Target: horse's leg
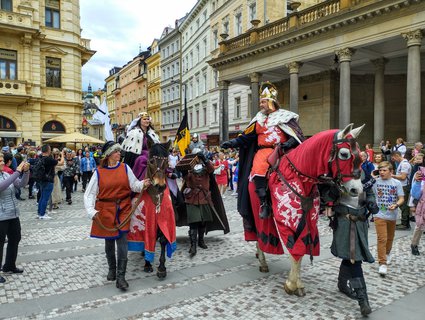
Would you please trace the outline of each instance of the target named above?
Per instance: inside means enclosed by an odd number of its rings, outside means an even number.
[[[259,247],[258,241],[256,244],[257,251],[256,256],[258,259],[260,264],[259,269],[259,271],[265,273],[269,272],[269,270],[265,257],[264,253]]]
[[[305,295],[305,291],[304,286],[301,281],[300,278],[300,271],[302,258],[297,261],[291,256],[290,257],[291,265],[291,269],[288,276],[288,279],[285,281],[284,288],[287,293],[291,295],[294,294],[301,297]]]
[[[145,260],[144,271],[145,272],[149,273],[153,272],[153,268],[151,263],[149,261]]]
[[[160,263],[158,269],[157,274],[158,278],[162,279],[166,277],[167,273],[166,274],[165,260],[166,262],[165,255],[166,245],[168,241],[161,231],[159,229],[159,240],[161,247],[161,252],[159,260]]]

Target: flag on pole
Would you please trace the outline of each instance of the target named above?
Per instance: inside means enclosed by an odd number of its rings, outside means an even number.
[[[185,156],[185,152],[190,143],[190,132],[188,124],[188,119],[187,108],[185,107],[184,113],[185,112],[179,127],[177,131],[176,138],[174,143],[174,147],[178,146],[179,149],[182,156]]]

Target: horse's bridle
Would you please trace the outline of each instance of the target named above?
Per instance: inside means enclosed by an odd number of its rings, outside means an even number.
[[[151,179],[155,177],[158,173],[162,171],[166,161],[168,161],[168,157],[152,156],[152,158],[148,160],[150,161],[152,159],[156,160],[155,165],[152,165],[150,162],[148,165],[148,173],[147,177],[148,177]],[[158,162],[159,160],[159,165],[157,164]],[[155,168],[154,166],[156,166],[156,170]]]

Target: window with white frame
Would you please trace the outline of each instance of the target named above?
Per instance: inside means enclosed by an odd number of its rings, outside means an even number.
[[[61,88],[61,59],[58,58],[46,57],[46,87]]]
[[[240,97],[236,97],[234,100],[234,117],[235,119],[239,119],[241,116],[241,99]]]
[[[208,53],[207,52],[207,38],[204,38],[203,41],[203,58],[204,58],[206,57]]]
[[[203,84],[202,93],[206,93],[207,91],[207,75],[205,72],[203,75]]]
[[[196,127],[200,127],[200,113],[198,108],[196,111]]]
[[[206,105],[207,103],[205,100],[202,104],[203,116],[203,125],[206,126],[207,124],[207,109]]]
[[[199,89],[200,87],[199,78],[197,75],[195,85],[195,96],[198,97],[199,95]]]
[[[248,26],[250,29],[251,25],[251,21],[257,19],[257,10],[256,1],[252,1],[252,2],[248,4]]]
[[[235,36],[242,34],[242,14],[243,13],[239,12],[235,14]]]
[[[214,49],[218,48],[218,30],[214,30],[213,33],[213,47]]]
[[[213,103],[212,105],[213,117],[213,123],[216,123],[217,121],[218,108],[217,103]]]

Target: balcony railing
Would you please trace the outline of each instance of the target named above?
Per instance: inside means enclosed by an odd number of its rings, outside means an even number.
[[[20,14],[22,13],[13,12],[2,10],[0,8],[0,23],[2,23],[13,26],[18,27],[22,27],[31,28],[32,26],[32,20],[31,22],[32,17],[30,15]]]
[[[285,33],[295,28],[303,27],[306,25],[315,23],[324,18],[338,13],[342,10],[348,9],[351,7],[361,5],[372,0],[328,0],[308,8],[299,12],[295,12],[289,16],[258,28],[256,23],[250,30],[243,34],[233,38],[220,42],[220,53],[223,54],[232,51],[246,48],[255,44],[272,39]]]
[[[6,80],[0,79],[0,95],[6,95],[23,96],[27,95],[26,85],[26,81],[10,80]]]
[[[90,48],[90,41],[92,40],[88,39],[82,38],[80,40],[80,45],[86,49],[88,50],[92,50]]]

